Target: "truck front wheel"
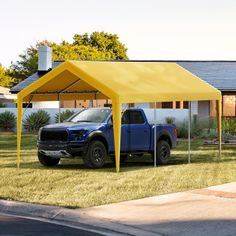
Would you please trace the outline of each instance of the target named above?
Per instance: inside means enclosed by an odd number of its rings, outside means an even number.
[[[61,158],[53,158],[49,156],[47,156],[39,152],[38,153],[38,159],[40,163],[44,166],[46,166],[50,167],[55,166],[59,163],[60,159]]]
[[[170,146],[168,142],[164,140],[160,140],[157,144],[156,161],[156,163],[160,165],[167,164],[170,158]],[[154,152],[153,154],[153,161],[154,159]]]
[[[107,153],[105,145],[100,141],[96,140],[90,143],[86,154],[83,156],[83,160],[85,165],[90,168],[99,168],[103,167],[103,166],[105,162],[106,156],[107,158]]]

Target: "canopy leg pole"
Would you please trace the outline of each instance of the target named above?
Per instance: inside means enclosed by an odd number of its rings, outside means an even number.
[[[21,140],[22,124],[22,102],[21,98],[18,98],[17,101],[17,168],[20,168],[20,158],[21,144]]]
[[[120,151],[121,133],[121,119],[122,105],[119,99],[113,99],[112,102],[112,107],[113,123],[114,139],[115,157],[116,168],[116,172],[119,172],[120,170]]]
[[[219,159],[221,158],[222,148],[222,136],[221,129],[222,109],[222,103],[221,99],[219,100],[217,100],[217,104],[216,108],[217,112],[217,120],[218,132],[218,136],[219,152]]]
[[[156,118],[156,106],[154,109],[154,167],[156,167],[156,150],[157,152],[156,147],[157,143],[156,132],[157,131],[156,126],[157,123]]]
[[[188,104],[189,109],[187,110],[189,110],[188,125],[188,164],[192,163],[191,162],[191,157],[190,153],[191,145],[191,101],[189,101]]]

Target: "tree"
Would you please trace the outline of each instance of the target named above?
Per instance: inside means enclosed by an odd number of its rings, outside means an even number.
[[[15,79],[11,76],[12,72],[11,70],[4,68],[0,63],[0,86],[6,87],[10,87],[14,84],[16,83],[16,79]]]
[[[12,63],[11,68],[13,72],[13,76],[17,79],[17,83],[23,80],[37,71],[38,54],[37,51],[38,46],[46,45],[52,48],[53,52],[53,60],[124,60],[128,59],[127,54],[127,49],[124,44],[119,41],[119,37],[115,34],[110,34],[103,32],[93,32],[90,36],[86,33],[82,35],[76,33],[73,37],[73,42],[71,43],[64,41],[58,44],[53,42],[45,41],[38,42],[35,46],[28,47],[25,52],[19,56],[20,59],[14,63]]]

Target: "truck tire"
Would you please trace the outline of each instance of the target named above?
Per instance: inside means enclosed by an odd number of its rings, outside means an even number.
[[[105,160],[107,156],[107,151],[105,145],[100,141],[97,140],[93,141],[89,144],[88,149],[86,153],[83,157],[84,164],[88,167],[91,168],[100,168],[104,166]]]
[[[160,165],[163,165],[168,163],[170,158],[170,146],[168,142],[164,140],[160,140],[159,142],[158,140],[157,146],[156,159],[156,163]],[[154,160],[154,152],[153,154],[153,162]]]
[[[53,158],[49,156],[47,156],[39,152],[38,153],[38,159],[40,163],[44,166],[50,167],[55,166],[59,163],[60,159],[61,158]]]

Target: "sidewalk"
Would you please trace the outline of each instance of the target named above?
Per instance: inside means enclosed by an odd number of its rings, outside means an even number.
[[[59,207],[45,206],[0,200],[0,212],[27,216],[50,220],[52,222],[75,226],[84,228],[108,235],[188,235],[212,235],[216,236],[229,235],[236,235],[236,182],[207,188],[184,192],[152,197],[136,200],[82,209],[77,209],[73,210]]]

